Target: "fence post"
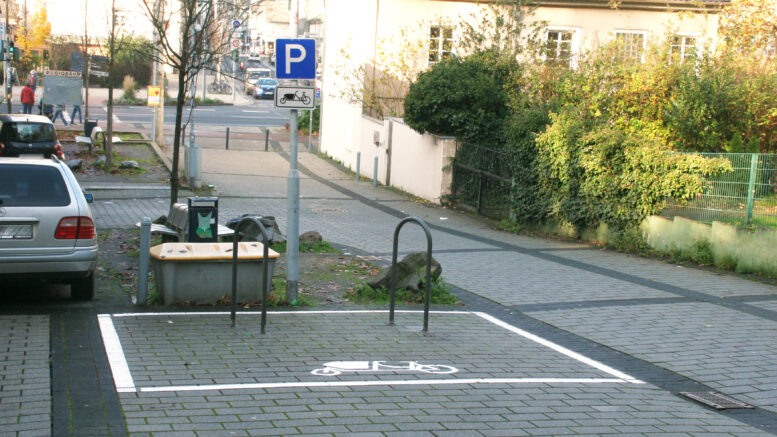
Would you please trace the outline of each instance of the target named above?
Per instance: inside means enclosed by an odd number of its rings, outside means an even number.
[[[481,214],[482,203],[482,199],[484,187],[484,178],[482,172],[478,172],[479,183],[478,184],[477,210],[477,214]]]
[[[747,191],[746,219],[746,224],[750,225],[752,220],[754,204],[756,174],[757,170],[757,165],[759,154],[755,153],[751,155],[751,161],[749,179]]]
[[[150,247],[150,235],[152,220],[148,217],[143,217],[141,222],[139,260],[138,273],[138,287],[136,297],[136,305],[146,305],[148,300],[148,283],[149,261],[150,255],[149,251]]]
[[[375,187],[377,186],[378,172],[378,158],[376,155],[374,158],[374,162],[373,181],[373,187]]]
[[[357,181],[358,183],[360,176],[360,161],[361,153],[359,152],[357,152],[356,163],[356,168],[355,181]]]

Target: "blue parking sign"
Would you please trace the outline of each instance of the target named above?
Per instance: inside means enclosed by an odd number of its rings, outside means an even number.
[[[276,53],[276,78],[281,79],[315,79],[316,71],[315,39],[277,39],[275,51]]]

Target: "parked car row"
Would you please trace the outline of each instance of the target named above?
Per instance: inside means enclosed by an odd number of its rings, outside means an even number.
[[[70,285],[72,298],[78,300],[90,299],[94,296],[96,266],[98,249],[94,219],[89,204],[93,199],[91,195],[84,193],[74,175],[64,161],[64,156],[53,125],[46,116],[20,115],[0,115],[0,282],[17,279],[42,279]]]

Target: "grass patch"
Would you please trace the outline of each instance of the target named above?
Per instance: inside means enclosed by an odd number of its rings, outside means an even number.
[[[332,247],[330,243],[325,241],[321,241],[312,245],[306,244],[300,244],[299,248],[299,252],[312,253],[340,253],[336,248]],[[287,253],[287,246],[286,242],[281,242],[270,246],[271,249],[279,253]]]
[[[364,304],[386,304],[390,302],[390,297],[388,291],[383,287],[375,289],[365,283],[348,291],[347,296],[353,302]],[[460,303],[456,296],[450,292],[450,286],[441,279],[432,280],[430,295],[431,304],[452,305]],[[416,304],[424,302],[425,296],[425,286],[422,280],[417,291],[404,289],[395,291],[395,301],[401,303]]]
[[[267,302],[268,307],[287,306],[295,307],[304,306],[310,306],[311,304],[309,300],[302,293],[298,293],[297,299],[291,302],[286,301],[286,279],[274,278],[272,281],[272,290],[268,293]]]
[[[622,253],[635,253],[644,256],[650,255],[653,251],[652,249],[643,237],[642,232],[637,228],[631,228],[612,233],[606,245],[609,248]]]

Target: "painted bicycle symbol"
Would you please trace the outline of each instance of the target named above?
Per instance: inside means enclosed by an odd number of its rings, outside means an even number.
[[[284,94],[280,99],[280,104],[284,104],[288,101],[299,101],[306,105],[310,104],[310,97],[306,95],[305,91],[297,91],[294,93]]]
[[[428,364],[423,364],[413,361],[400,361],[398,365],[388,364],[383,361],[336,361],[324,363],[324,368],[315,369],[310,373],[320,376],[334,376],[342,374],[343,372],[366,373],[408,371],[416,371],[421,373],[438,374],[450,374],[458,372],[456,368],[448,365]]]

